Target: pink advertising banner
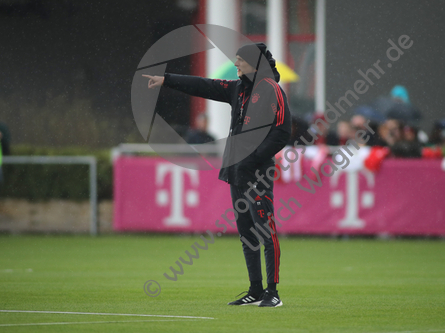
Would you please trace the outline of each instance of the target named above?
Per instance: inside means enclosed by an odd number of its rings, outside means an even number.
[[[442,169],[440,160],[387,159],[383,164],[380,171],[373,173],[365,169],[337,170],[331,177],[321,174],[319,184],[310,186],[306,179],[301,180],[299,187],[295,181],[289,183],[275,182],[275,212],[279,233],[288,234],[309,234],[418,235],[445,236],[445,173]],[[114,230],[122,232],[173,232],[202,233],[208,230],[214,233],[236,233],[231,204],[229,185],[217,179],[219,170],[202,171],[182,168],[161,158],[135,157],[119,157],[114,164]],[[305,164],[304,174],[312,174],[309,166]]]

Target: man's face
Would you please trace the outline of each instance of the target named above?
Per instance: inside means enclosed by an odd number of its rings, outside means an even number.
[[[358,128],[362,129],[366,126],[363,125],[366,123],[366,118],[364,116],[360,115],[355,115],[351,118],[351,122],[352,126]]]
[[[235,65],[237,68],[237,73],[238,77],[240,77],[245,74],[253,73],[256,71],[254,67],[253,67],[242,58],[238,55],[237,54],[236,59]]]
[[[401,130],[401,126],[399,122],[396,120],[390,119],[385,122],[386,127],[389,135],[396,141],[398,141],[402,140],[403,136],[403,134]]]

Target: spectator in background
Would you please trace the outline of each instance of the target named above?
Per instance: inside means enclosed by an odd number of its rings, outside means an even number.
[[[391,152],[394,157],[417,158],[422,157],[422,146],[417,139],[417,132],[413,132],[412,128],[406,126],[401,120],[395,119],[389,119],[380,127],[380,133],[382,137],[390,148]]]
[[[377,112],[382,115],[387,119],[395,119],[402,120],[410,125],[416,125],[421,118],[421,114],[419,110],[413,105],[411,103],[408,91],[405,87],[400,85],[395,85],[392,89],[388,97],[384,96],[379,97],[371,104],[371,108]]]
[[[339,120],[336,125],[335,131],[330,130],[323,138],[323,143],[329,146],[336,146],[343,145],[350,139],[354,139],[354,132],[350,122],[345,120]],[[320,144],[320,142],[317,143]]]
[[[194,129],[190,129],[187,134],[185,139],[187,143],[192,144],[201,144],[215,141],[214,137],[207,133],[207,128],[208,122],[207,115],[203,113],[201,113],[196,117],[195,122],[196,128]]]
[[[337,144],[335,145],[345,145],[348,140],[350,139],[354,139],[355,137],[355,132],[353,127],[350,122],[344,120],[340,120],[337,124],[337,130],[336,134],[337,138]],[[327,140],[329,145],[330,143],[328,142],[332,140]]]
[[[386,114],[387,119],[394,119],[401,120],[405,126],[404,130],[405,134],[405,140],[411,142],[411,143],[416,142],[420,144],[421,140],[424,145],[428,140],[428,136],[419,127],[419,123],[422,117],[420,110],[411,103],[409,97],[408,92],[406,88],[398,85],[393,88],[391,92],[391,96],[394,103],[388,110]]]
[[[404,137],[406,141],[411,142],[419,142],[420,145],[420,143],[418,139],[418,134],[419,130],[417,127],[413,127],[406,125],[405,124],[404,131]]]
[[[404,86],[397,85],[392,88],[390,93],[390,97],[380,97],[372,104],[372,108],[386,117],[386,122],[380,126],[378,133],[384,142],[376,142],[376,145],[385,145],[389,146],[393,156],[398,157],[422,157],[422,145],[417,137],[421,137],[425,140],[426,134],[422,132],[420,136],[419,123],[421,119],[421,113],[418,108],[411,104],[408,91]]]
[[[422,158],[422,145],[417,140],[417,138],[414,132],[413,133],[409,127],[408,130],[402,120],[395,119],[387,119],[378,129],[379,136],[383,143],[372,147],[370,153],[363,163],[368,170],[375,172],[379,170],[384,159],[389,156],[401,158]],[[435,156],[435,152],[431,152],[430,156]]]
[[[366,144],[368,146],[386,146],[385,141],[380,137],[379,132],[379,127],[386,119],[376,110],[370,106],[366,105],[363,105],[358,107],[354,110],[354,114],[351,119],[351,125],[355,133],[358,130],[364,130],[370,132],[365,128],[365,124],[369,119],[369,127],[376,133],[374,134],[369,133],[370,138]]]
[[[330,152],[328,145],[336,145],[338,142],[335,132],[329,131],[329,126],[323,114],[317,114],[312,115],[312,119],[311,124],[307,132],[312,138],[310,142],[313,140],[313,144],[317,146],[316,154],[312,157],[311,166],[317,170],[320,170],[321,165],[325,161],[328,156]],[[315,173],[309,173],[309,177],[315,177]]]
[[[310,136],[309,145],[312,140],[314,145],[326,145],[326,138],[329,132],[329,126],[325,119],[324,115],[315,113],[308,116],[309,130],[310,132],[314,134],[315,135],[308,135]],[[315,141],[314,137],[316,137]]]
[[[309,125],[308,129],[305,133],[301,135],[303,137],[302,144],[307,145],[316,145],[321,146],[332,145],[336,145],[338,141],[335,131],[331,131],[329,128],[330,124],[326,120],[323,114],[314,113],[306,115],[305,119]]]
[[[435,121],[430,137],[429,138],[428,147],[424,147],[422,151],[422,157],[430,159],[435,158],[443,158],[445,155],[445,119]]]
[[[404,127],[401,121],[399,120],[394,119],[390,119],[386,121],[385,121],[383,125],[379,128],[380,134],[382,138],[385,142],[385,145],[389,146],[393,146],[394,144],[403,140],[403,135]]]
[[[279,180],[284,183],[290,183],[294,181],[300,181],[302,177],[303,171],[303,158],[302,149],[298,148],[294,148],[294,143],[302,136],[307,135],[307,131],[309,127],[308,123],[303,119],[297,116],[292,116],[291,136],[287,144],[281,151],[276,154],[276,158],[279,159],[280,163],[276,164],[276,167],[280,169],[280,176]],[[284,156],[284,152],[287,152],[288,156],[286,157],[290,160],[297,160],[292,163],[287,160]]]
[[[435,122],[429,139],[429,144],[431,145],[444,146],[445,144],[445,119],[443,119]]]
[[[390,95],[393,102],[392,104],[386,112],[386,117],[389,118],[403,120],[407,122],[411,122],[410,125],[417,125],[417,122],[421,120],[421,115],[420,110],[411,104],[409,96],[408,91],[405,87],[400,85],[395,85],[391,91]]]

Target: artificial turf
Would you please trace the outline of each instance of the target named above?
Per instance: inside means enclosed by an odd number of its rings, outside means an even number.
[[[184,264],[184,273],[175,281],[167,280],[162,273],[172,275],[169,266],[177,267],[176,262],[180,256],[188,260],[184,250],[194,253],[190,246],[196,241],[203,244],[198,236],[130,235],[100,236],[96,238],[85,236],[14,236],[2,235],[0,239],[0,310],[14,310],[132,314],[209,317],[215,319],[120,316],[75,314],[0,312],[0,331],[9,332],[291,332],[445,332],[445,242],[441,240],[404,240],[281,238],[281,281],[278,289],[284,305],[278,308],[232,307],[225,305],[242,291],[248,289],[248,280],[240,243],[237,237],[226,236],[219,238],[205,250],[199,250],[200,259],[195,259],[192,266]],[[156,297],[150,297],[143,291],[146,280],[156,280],[161,285],[161,293]],[[17,324],[25,326],[4,326]]]

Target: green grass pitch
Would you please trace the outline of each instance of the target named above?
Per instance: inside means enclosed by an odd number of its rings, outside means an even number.
[[[196,241],[202,243],[197,236],[131,235],[102,236],[95,238],[84,236],[14,236],[2,235],[0,239],[0,310],[13,310],[96,313],[102,314],[80,314],[17,312],[0,312],[0,332],[270,332],[445,332],[445,242],[441,240],[381,240],[359,239],[343,240],[304,238],[281,238],[281,282],[278,289],[284,305],[278,308],[261,308],[250,306],[232,307],[225,305],[249,286],[239,239],[233,236],[218,238],[205,250],[199,250],[200,259],[194,259],[193,265],[184,265],[184,273],[174,282],[163,277],[181,256],[186,259],[184,252]],[[146,296],[143,287],[146,280],[157,280],[161,286],[161,293],[156,297]],[[155,315],[172,316],[110,316],[102,313]],[[184,318],[179,316],[208,317],[214,319]]]

